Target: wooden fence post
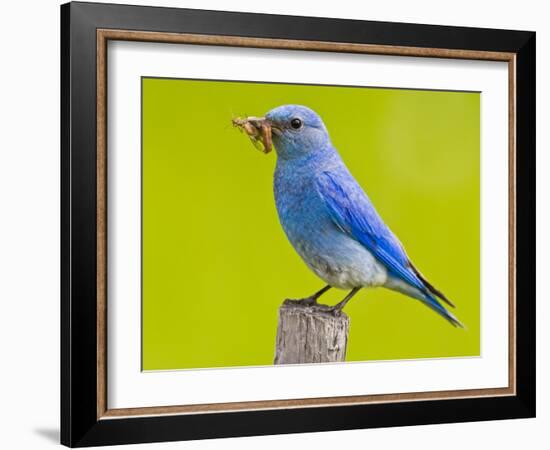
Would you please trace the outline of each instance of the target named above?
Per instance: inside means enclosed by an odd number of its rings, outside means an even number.
[[[279,313],[274,364],[287,364],[337,362],[344,362],[345,360],[350,321],[349,317],[343,312],[338,315],[326,311],[326,305],[316,305],[308,306],[284,302],[279,309]]]

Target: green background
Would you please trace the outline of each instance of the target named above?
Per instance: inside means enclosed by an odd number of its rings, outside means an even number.
[[[230,122],[233,116],[263,115],[276,106],[293,103],[310,106],[322,116],[337,149],[388,225],[401,240],[414,264],[457,305],[456,314],[468,330],[457,329],[417,301],[385,289],[363,290],[345,307],[351,321],[347,360],[351,361],[480,355],[480,94],[474,93],[143,78],[142,84],[143,180],[143,370],[269,365],[273,362],[278,307],[284,299],[306,297],[325,285],[303,263],[286,239],[275,210],[271,183],[277,154],[262,155]],[[322,299],[331,305],[342,299],[346,292],[332,289]]]

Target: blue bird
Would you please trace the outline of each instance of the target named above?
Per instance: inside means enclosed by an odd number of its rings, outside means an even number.
[[[384,287],[404,294],[420,301],[455,326],[463,327],[460,321],[442,305],[440,301],[454,307],[444,294],[438,290],[417,270],[408,257],[402,244],[383,221],[363,190],[351,174],[331,142],[327,129],[318,114],[309,108],[298,105],[284,105],[271,110],[262,118],[250,117],[244,120],[236,119],[234,123],[246,132],[254,142],[263,144],[263,150],[267,153],[274,145],[277,155],[277,162],[274,176],[274,193],[279,219],[289,241],[308,267],[328,285],[309,297],[292,302],[307,305],[317,305],[318,298],[332,287],[351,290],[342,301],[326,309],[338,315],[346,304],[361,288]]]

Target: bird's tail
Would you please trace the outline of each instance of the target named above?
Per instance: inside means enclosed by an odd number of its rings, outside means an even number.
[[[439,301],[435,297],[431,295],[424,295],[422,299],[420,299],[424,304],[437,313],[445,319],[454,326],[465,329],[465,327],[453,314],[443,307]]]

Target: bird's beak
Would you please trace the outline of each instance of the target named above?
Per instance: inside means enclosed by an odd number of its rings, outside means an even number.
[[[247,135],[256,147],[266,154],[270,152],[273,147],[272,136],[272,132],[279,133],[280,131],[270,120],[264,117],[253,117],[241,118],[237,117],[237,118],[232,119],[232,124],[247,134]]]

